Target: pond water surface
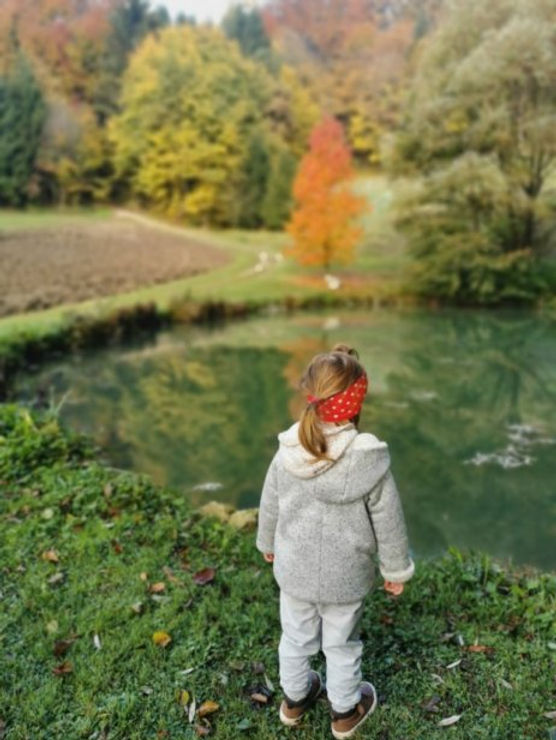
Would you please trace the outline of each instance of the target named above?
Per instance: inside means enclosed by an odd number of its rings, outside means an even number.
[[[18,380],[17,396],[32,403],[37,397],[61,404],[61,417],[73,428],[91,434],[102,446],[111,465],[148,473],[159,483],[169,485],[198,505],[215,498],[242,507],[257,505],[264,474],[277,445],[276,434],[296,419],[304,403],[295,386],[310,357],[340,341],[356,346],[370,377],[369,393],[361,419],[360,430],[372,432],[389,443],[394,473],[404,503],[413,549],[417,556],[435,555],[450,546],[479,549],[513,562],[556,569],[556,325],[531,314],[464,312],[402,312],[371,310],[251,318],[210,328],[178,327],[143,345],[96,352],[49,365]]]

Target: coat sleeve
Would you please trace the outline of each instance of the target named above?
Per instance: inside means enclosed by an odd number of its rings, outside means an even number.
[[[263,485],[260,503],[258,521],[258,528],[256,542],[257,549],[264,553],[274,553],[274,538],[278,517],[277,463],[277,457],[278,453],[276,453],[268,468]]]
[[[385,580],[397,583],[402,583],[409,580],[413,576],[415,567],[410,555],[405,521],[400,498],[392,473],[389,469],[380,482],[370,494],[368,502],[369,510],[378,547],[379,566],[381,574]]]

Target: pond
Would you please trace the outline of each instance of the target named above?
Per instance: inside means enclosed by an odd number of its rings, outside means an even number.
[[[257,317],[206,328],[182,326],[160,334],[148,343],[92,353],[54,363],[19,378],[16,390],[19,399],[59,404],[61,417],[71,427],[94,436],[113,466],[144,472],[199,504],[215,499],[246,507],[257,505],[264,474],[277,445],[276,434],[296,420],[304,402],[295,385],[310,357],[342,340],[356,347],[371,379],[360,427],[389,442],[395,477],[402,496],[414,552],[421,557],[437,554],[450,546],[479,549],[515,563],[556,569],[556,325],[533,314],[516,312],[347,310],[334,312]]]

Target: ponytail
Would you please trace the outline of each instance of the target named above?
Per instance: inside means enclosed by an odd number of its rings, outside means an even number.
[[[327,398],[338,392],[342,391],[354,382],[364,371],[358,360],[359,356],[356,350],[345,344],[337,343],[329,353],[322,353],[314,357],[305,372],[301,380],[301,388],[307,393],[318,398]],[[303,447],[315,458],[315,462],[319,460],[330,460],[327,454],[327,440],[322,428],[322,422],[318,415],[316,402],[309,402],[301,415],[299,427],[299,439]],[[358,414],[351,420],[357,425],[359,418]]]
[[[299,439],[304,448],[308,451],[318,460],[328,460],[327,451],[327,444],[316,409],[315,403],[309,403],[302,413],[299,428]]]

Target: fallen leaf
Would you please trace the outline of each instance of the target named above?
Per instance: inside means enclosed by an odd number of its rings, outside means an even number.
[[[145,572],[141,572],[139,576],[142,581],[146,581],[148,578],[148,574]]]
[[[437,704],[441,701],[441,697],[437,695],[433,695],[423,706],[424,711],[434,713],[439,711]]]
[[[179,691],[179,695],[178,700],[180,704],[184,707],[185,707],[189,704],[190,700],[190,695],[188,691],[184,689],[183,689]]]
[[[208,700],[203,702],[199,708],[198,713],[199,717],[203,717],[216,711],[219,709],[219,704],[212,700]]]
[[[65,661],[51,670],[54,675],[61,675],[73,672],[73,666],[69,661]]]
[[[131,608],[135,613],[139,614],[143,611],[143,606],[142,602],[135,602],[135,603],[131,605]]]
[[[93,641],[94,647],[98,650],[102,649],[101,648],[101,644],[99,636],[95,633],[93,637]]]
[[[205,737],[209,735],[211,730],[210,731],[210,727],[205,726],[201,725],[196,725],[195,730],[196,734],[200,737]]]
[[[49,584],[54,585],[55,585],[63,581],[65,576],[63,572],[59,571],[47,579]]]
[[[198,585],[205,585],[213,581],[215,577],[216,571],[212,568],[206,568],[199,571],[193,575],[193,581]]]
[[[439,675],[435,673],[432,673],[431,676],[435,682],[441,684],[445,683],[443,678]]]
[[[477,653],[491,653],[494,651],[494,647],[483,645],[478,644],[474,644],[466,647],[465,649],[470,652]]]
[[[556,711],[549,711],[543,713],[543,716],[548,719],[556,719]]]
[[[123,552],[123,548],[121,544],[116,540],[115,539],[111,541],[112,546],[116,554],[120,554]]]
[[[174,575],[172,571],[168,566],[164,566],[163,569],[162,569],[168,579],[172,582],[176,583],[180,583],[179,579]]]
[[[172,638],[167,632],[163,631],[155,631],[152,636],[152,638],[155,644],[162,647],[166,647],[170,643]]]
[[[151,584],[149,587],[149,591],[152,593],[160,593],[164,591],[165,591],[166,586],[164,582],[158,582]]]
[[[192,724],[194,720],[196,708],[196,701],[194,697],[193,697],[191,702],[189,706],[188,716],[188,720],[190,724]]]
[[[269,678],[265,672],[264,677],[264,679],[267,687],[270,692],[274,694],[275,690],[274,686],[272,682]]]
[[[438,726],[443,727],[451,726],[459,721],[462,715],[458,715],[453,715],[444,719],[443,719],[438,722]]]
[[[180,670],[180,674],[184,676],[188,675],[194,671],[195,669],[195,667],[190,667],[192,668],[185,669],[181,671]]]
[[[59,640],[54,643],[53,653],[55,657],[60,657],[64,655],[68,650],[71,646],[75,640],[69,639]]]
[[[52,549],[44,551],[41,555],[42,559],[50,562],[57,563],[59,562],[59,557],[56,551]]]
[[[250,698],[254,701],[263,704],[267,704],[268,702],[268,697],[265,695],[261,693],[255,692],[250,695]]]
[[[500,682],[504,687],[508,689],[513,690],[513,687],[511,683],[506,680],[502,678],[501,677]]]
[[[459,659],[455,661],[446,666],[447,669],[452,669],[460,665],[462,661],[462,659]]]

